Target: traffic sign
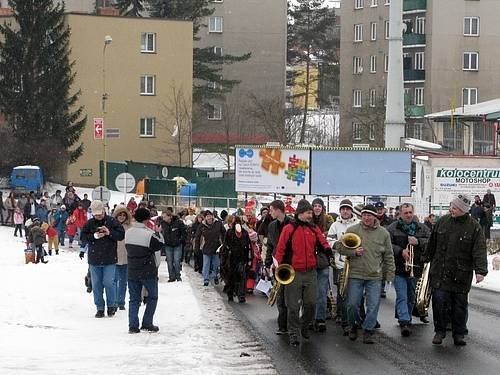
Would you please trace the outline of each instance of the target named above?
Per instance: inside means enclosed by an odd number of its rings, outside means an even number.
[[[117,189],[121,192],[127,193],[132,192],[135,186],[137,184],[133,175],[129,173],[121,173],[116,177],[115,181],[115,185]]]
[[[103,128],[104,124],[102,123],[104,122],[103,118],[95,118],[93,119],[94,131],[94,139],[103,139],[104,135]]]
[[[105,204],[109,203],[110,197],[111,197],[111,193],[109,189],[104,186],[97,186],[92,192],[92,200],[100,200]]]

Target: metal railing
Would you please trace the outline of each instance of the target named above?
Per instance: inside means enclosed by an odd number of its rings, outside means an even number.
[[[157,194],[148,194],[149,201],[153,201],[158,208],[174,207],[175,209],[179,209],[187,207],[193,207],[205,209],[220,209],[233,210],[245,206],[245,202],[237,198],[219,197],[195,196],[169,195]]]
[[[407,34],[403,34],[403,46],[420,45],[425,45],[426,43],[426,35],[424,34],[411,33]]]
[[[403,5],[403,11],[405,12],[409,11],[422,10],[426,10],[427,6],[427,0],[404,0]]]

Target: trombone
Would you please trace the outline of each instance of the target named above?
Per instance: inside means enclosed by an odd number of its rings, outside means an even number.
[[[409,259],[405,261],[405,270],[406,272],[410,272],[410,277],[414,277],[414,246],[409,244],[408,244],[406,249],[409,250],[409,255],[410,253]]]

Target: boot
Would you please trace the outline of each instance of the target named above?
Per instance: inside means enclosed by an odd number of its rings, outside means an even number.
[[[327,332],[326,331],[326,322],[323,320],[316,320],[315,323],[315,331],[319,333]]]
[[[355,341],[357,339],[358,335],[357,330],[359,329],[356,326],[352,326],[349,333],[349,338],[351,341]]]
[[[52,256],[52,250],[48,250],[48,255],[51,256]]]
[[[462,335],[454,335],[453,337],[454,345],[459,346],[464,346],[466,345],[466,341],[464,340],[464,336]]]
[[[441,345],[443,341],[443,336],[441,334],[437,333],[436,333],[432,341],[432,344],[437,345]]]
[[[366,344],[374,344],[373,336],[373,332],[365,330],[363,334],[363,343]]]
[[[55,254],[58,255],[59,255],[59,250],[55,250]]]
[[[42,257],[41,260],[42,263],[45,264],[49,262],[45,260],[44,261],[44,257]]]
[[[407,337],[410,336],[411,332],[410,325],[408,324],[402,324],[400,328],[401,328],[401,334],[403,337]]]

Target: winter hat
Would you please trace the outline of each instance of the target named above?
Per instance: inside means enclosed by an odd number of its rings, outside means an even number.
[[[299,214],[301,214],[307,211],[312,211],[313,209],[312,205],[305,199],[301,199],[298,203],[295,213],[298,215]]]
[[[352,203],[352,201],[348,199],[344,199],[340,202],[340,206],[339,209],[343,208],[341,207],[346,207],[351,209],[352,210],[354,209]]]
[[[143,208],[141,207],[136,210],[134,214],[134,217],[137,222],[141,223],[144,221],[149,219],[150,217],[150,212],[147,208]]]
[[[213,216],[213,213],[209,210],[205,210],[204,213],[205,216],[209,215]]]
[[[90,207],[93,214],[104,214],[104,206],[102,201],[98,200],[93,200],[91,203]]]
[[[269,213],[269,208],[268,206],[265,206],[261,207],[260,211],[260,215],[262,215],[264,211],[268,211]]]
[[[452,200],[451,203],[454,206],[464,213],[469,212],[471,201],[469,197],[465,195],[461,194],[460,194]]]
[[[312,206],[314,206],[316,204],[320,204],[323,208],[324,210],[325,208],[325,206],[324,201],[320,198],[315,198],[312,202]]]
[[[66,210],[66,206],[64,204],[60,206],[61,211],[62,210]]]
[[[383,202],[379,201],[375,203],[374,207],[377,209],[381,208],[385,208],[385,206]]]
[[[363,205],[361,204],[357,204],[357,205],[353,207],[353,212],[359,217],[361,216],[361,212],[363,208]]]
[[[377,210],[375,206],[370,204],[368,204],[362,208],[361,213],[367,213],[371,214],[376,217],[377,217]]]

